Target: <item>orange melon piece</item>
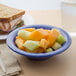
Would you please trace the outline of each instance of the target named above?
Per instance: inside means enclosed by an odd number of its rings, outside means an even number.
[[[29,52],[33,52],[28,49],[24,47],[24,51]]]
[[[49,42],[45,39],[41,39],[40,43],[40,47],[44,48],[44,49],[48,48]]]
[[[52,29],[49,33],[48,31],[49,35],[45,38],[49,43],[49,47],[51,47],[55,42],[57,38],[60,34],[58,30],[54,29]]]
[[[40,47],[35,50],[37,54],[38,53],[42,53],[45,52],[45,49],[44,49]]]
[[[18,37],[17,37],[15,41],[16,44],[19,49],[24,50],[24,49],[23,45],[25,41],[22,39]]]
[[[17,36],[16,35],[16,39],[19,39],[21,37]]]
[[[31,32],[37,30],[34,28],[28,28],[24,29],[21,30],[23,30]]]
[[[42,29],[38,29],[34,31],[30,34],[29,38],[32,40],[39,41],[43,38],[49,34],[44,30]]]
[[[60,35],[60,32],[56,29],[52,29],[51,31],[54,35],[56,38]]]
[[[44,30],[49,33],[52,31],[50,30]]]

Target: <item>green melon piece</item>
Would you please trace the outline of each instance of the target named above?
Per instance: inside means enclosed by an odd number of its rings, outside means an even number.
[[[30,36],[31,32],[23,30],[21,30],[18,32],[18,36],[22,38],[27,40],[28,38],[29,40],[29,34]]]
[[[63,35],[59,35],[56,41],[60,44],[61,44],[61,45],[65,43],[66,41],[65,37]]]
[[[37,41],[27,40],[23,45],[24,47],[32,51],[36,49],[40,46],[39,41]]]
[[[51,48],[47,48],[49,49],[45,50],[45,52],[52,52],[54,50]]]
[[[55,50],[56,50],[62,47],[61,46],[58,42],[54,42],[56,43],[51,47]]]

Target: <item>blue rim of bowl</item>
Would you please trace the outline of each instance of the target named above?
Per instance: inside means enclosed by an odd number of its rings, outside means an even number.
[[[6,42],[9,48],[15,52],[22,55],[32,57],[32,56],[35,57],[47,57],[59,54],[63,52],[70,47],[72,41],[71,38],[67,32],[60,28],[55,26],[49,25],[43,25],[39,24],[41,25],[33,25],[21,27],[11,32],[7,37],[7,38]],[[55,51],[47,53],[32,53],[21,50],[18,48],[16,46],[14,42],[14,40],[12,36],[13,36],[14,33],[16,37],[17,33],[19,32],[17,31],[24,28],[42,28],[47,29],[58,28],[56,29],[60,30],[61,33],[65,36],[67,41],[65,41],[67,42],[63,45],[64,46],[59,49]],[[47,26],[47,27],[46,28],[46,26]]]

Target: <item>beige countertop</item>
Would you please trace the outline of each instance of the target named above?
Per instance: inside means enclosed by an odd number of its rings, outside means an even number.
[[[33,16],[33,17],[35,20],[35,24],[45,24],[57,26],[61,26],[61,11],[59,10],[50,10],[44,11],[46,10],[42,11],[30,11],[26,12],[28,13]]]
[[[76,42],[76,38],[72,37],[72,44],[70,48],[66,51],[61,54],[54,56],[49,59],[45,61],[34,61],[30,60],[23,56],[17,54],[13,52],[15,54],[19,61],[20,65],[22,69],[22,71],[20,75],[18,76],[76,76],[76,67],[75,69],[76,63],[76,45],[75,47]],[[35,20],[35,24],[46,24],[53,25],[61,27],[61,15],[60,11],[56,11],[52,10],[54,11],[29,11],[29,13],[33,16]],[[0,41],[0,45],[1,45],[6,42],[4,41]]]

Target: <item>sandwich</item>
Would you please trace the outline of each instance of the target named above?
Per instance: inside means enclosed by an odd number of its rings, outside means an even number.
[[[13,8],[6,5],[0,4],[0,34],[5,33],[7,33],[15,29],[16,28],[20,27],[24,25],[24,20],[23,22],[22,17],[25,13],[25,11],[20,9]]]

